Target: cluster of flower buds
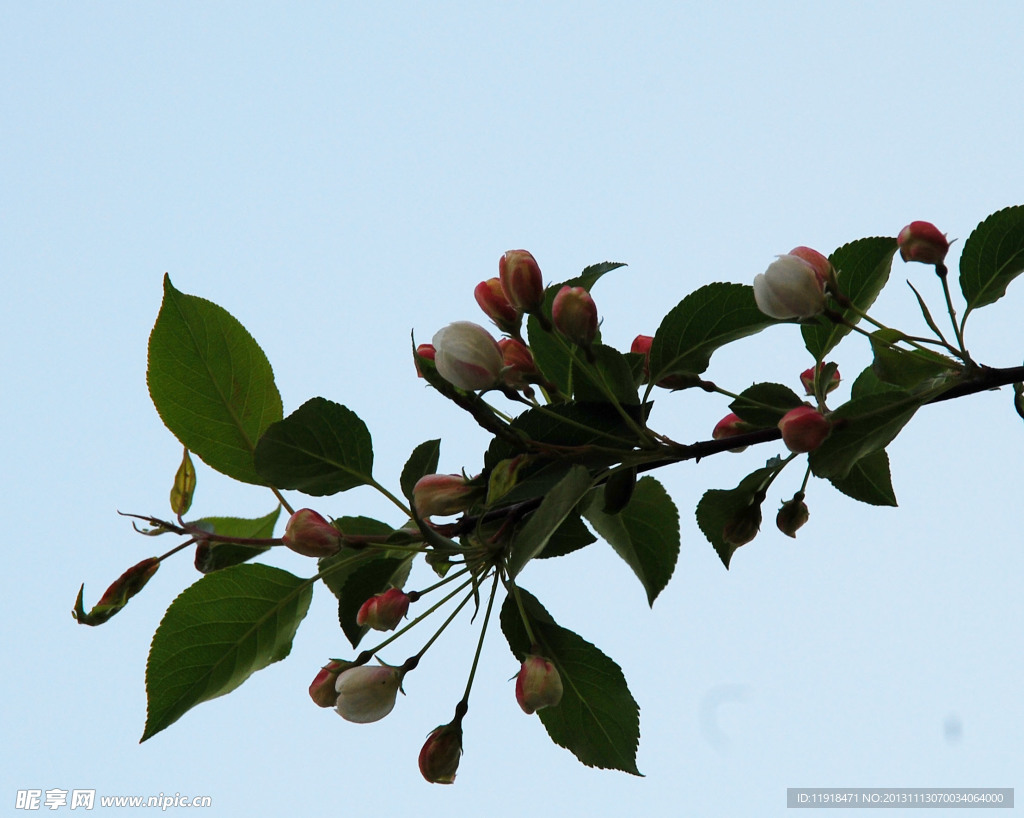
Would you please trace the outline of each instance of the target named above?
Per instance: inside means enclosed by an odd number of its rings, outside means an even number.
[[[506,337],[498,341],[483,327],[468,321],[456,321],[435,333],[430,344],[418,345],[417,357],[432,360],[442,378],[460,389],[475,391],[499,388],[518,390],[532,396],[531,383],[544,383],[530,349],[523,340],[522,323],[525,314],[537,315],[544,330],[554,329],[566,340],[589,351],[598,334],[598,315],[595,303],[586,288],[565,286],[556,294],[551,305],[550,324],[544,312],[545,292],[543,277],[536,259],[527,250],[509,250],[499,259],[499,276],[479,282],[474,291],[474,297],[481,309]]]

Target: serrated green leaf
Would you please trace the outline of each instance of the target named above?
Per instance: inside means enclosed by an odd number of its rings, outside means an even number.
[[[259,441],[255,454],[256,468],[263,480],[278,488],[295,489],[314,496],[330,495],[372,482],[373,453],[371,435],[363,422],[354,412],[341,405],[317,396],[309,400],[286,418],[269,427]]]
[[[572,366],[574,399],[584,403],[599,403],[610,402],[609,394],[619,403],[624,406],[639,406],[639,399],[633,371],[625,356],[613,348],[600,344],[596,344],[591,348],[595,361],[584,366],[574,363]]]
[[[742,420],[754,426],[767,428],[775,426],[788,411],[802,405],[804,401],[792,390],[780,384],[766,382],[753,385],[742,392],[730,405],[730,409]]]
[[[707,369],[713,352],[726,344],[756,333],[777,322],[760,311],[755,303],[752,286],[742,284],[712,283],[700,288],[687,296],[665,316],[654,337],[651,348],[649,366],[651,382],[656,382],[673,375],[698,375]]]
[[[413,556],[396,557],[378,556],[358,564],[346,577],[339,599],[338,610],[339,622],[352,647],[356,648],[363,637],[370,629],[366,626],[360,626],[356,620],[360,608],[368,599],[393,587],[402,588],[409,577]]]
[[[559,704],[541,709],[537,714],[552,740],[570,751],[586,766],[617,770],[640,776],[636,763],[636,753],[639,740],[639,707],[630,693],[620,667],[593,645],[572,632],[557,625],[536,598],[520,587],[519,594],[539,645],[532,646],[513,596],[507,596],[500,615],[502,629],[514,655],[521,661],[533,650],[538,650],[556,666],[563,685],[563,695]]]
[[[545,559],[563,556],[578,550],[597,541],[596,537],[592,534],[577,514],[571,514],[564,521],[553,533],[543,551],[537,555],[537,559]]]
[[[872,368],[880,380],[903,388],[911,388],[926,380],[951,372],[960,368],[958,364],[951,359],[934,352],[918,349],[905,349],[891,345],[902,340],[905,336],[897,330],[886,329],[872,332],[870,341],[874,357]]]
[[[831,416],[835,428],[819,448],[809,454],[809,465],[816,476],[828,479],[837,478],[841,480],[849,475],[854,465],[863,457],[885,448],[893,440],[922,404],[921,399],[902,391],[892,391],[873,394],[851,400],[837,409]]]
[[[339,553],[330,557],[323,558],[318,561],[318,573],[325,574],[322,580],[336,597],[340,598],[349,575],[362,563],[374,558],[374,552],[367,550],[358,550],[343,546]],[[346,536],[374,536],[387,537],[393,533],[394,529],[385,523],[363,516],[343,516],[333,520],[332,524]]]
[[[243,683],[252,673],[286,657],[290,651],[294,636],[309,607],[312,591],[311,583],[280,569],[258,564],[244,564],[206,575],[181,593],[168,608],[153,638],[146,670],[147,719],[142,742],[165,729],[197,704],[228,693]]]
[[[856,462],[846,477],[829,479],[833,486],[847,496],[862,502],[879,506],[897,506],[896,498],[892,487],[888,454],[883,450],[877,450],[867,455]]]
[[[837,271],[837,280],[841,290],[862,313],[868,311],[887,281],[897,246],[895,238],[875,237],[856,240],[839,248],[831,255],[829,260]],[[822,319],[819,324],[805,324],[801,329],[806,348],[816,360],[822,360],[851,330],[850,326],[835,323]],[[840,313],[848,323],[855,324],[861,319],[853,309],[841,309]]]
[[[643,586],[651,606],[670,579],[676,564],[680,547],[679,516],[675,505],[661,484],[655,478],[647,476],[637,481],[632,498],[621,512],[611,515],[604,512],[604,486],[595,491],[584,515],[600,536],[604,538],[635,573]]]
[[[413,489],[417,481],[424,476],[436,473],[439,463],[440,439],[426,441],[415,448],[404,466],[400,479],[400,486],[404,496],[412,503]]]
[[[208,517],[197,520],[194,524],[211,533],[234,538],[272,538],[276,524],[280,514],[280,505],[270,513],[261,518],[249,519],[226,517]],[[247,561],[268,550],[270,546],[253,546],[219,542],[202,541],[197,546],[195,556],[195,568],[205,574]]]
[[[1013,206],[996,212],[979,224],[965,242],[960,259],[960,286],[967,304],[964,320],[969,312],[980,307],[993,303],[1003,296],[1009,283],[1024,271],[1024,206]]]
[[[750,540],[755,536],[761,521],[761,506],[764,500],[766,488],[785,463],[776,461],[747,475],[736,488],[728,490],[714,489],[705,492],[696,508],[696,517],[699,528],[711,544],[727,569],[735,552],[743,543],[732,542],[726,539],[726,529],[739,523],[750,530]]]
[[[868,365],[855,380],[851,388],[851,398],[860,398],[879,393],[897,391],[902,391],[899,387],[885,382],[879,379],[872,366]]]
[[[514,534],[508,559],[508,573],[511,578],[515,577],[529,561],[543,551],[549,540],[592,486],[592,479],[586,467],[574,465],[557,485],[545,495],[540,505]]]
[[[150,395],[163,422],[184,446],[216,470],[245,483],[264,484],[253,463],[255,445],[268,426],[282,417],[282,403],[266,355],[245,328],[223,308],[204,299],[178,292],[165,274],[163,301],[149,340],[147,378]]]

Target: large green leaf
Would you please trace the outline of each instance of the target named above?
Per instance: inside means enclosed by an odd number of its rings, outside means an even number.
[[[656,333],[651,347],[649,366],[651,383],[673,375],[698,375],[707,369],[713,352],[724,345],[753,334],[777,322],[760,311],[755,303],[752,286],[742,284],[712,283],[702,287],[687,296],[665,316]]]
[[[897,248],[896,239],[887,237],[875,237],[856,240],[837,249],[830,257],[830,261],[837,272],[837,280],[840,288],[856,308],[865,313],[869,309],[886,283],[890,273],[892,260]],[[822,318],[819,324],[805,324],[801,329],[806,348],[816,359],[821,360],[852,330],[849,326],[828,321]],[[860,317],[851,309],[841,309],[840,313],[846,321],[856,325]]]
[[[324,575],[322,580],[336,597],[341,598],[348,578],[362,563],[373,559],[375,552],[369,549],[358,550],[344,546],[338,554],[320,559],[318,563],[319,572]],[[394,529],[385,523],[365,516],[344,516],[333,520],[333,525],[344,534],[350,536],[371,536],[388,537],[394,533]]]
[[[574,398],[580,402],[608,402],[612,399],[624,406],[639,406],[636,382],[632,368],[626,356],[611,347],[596,343],[592,350],[594,362],[583,366],[574,363],[572,367]]]
[[[598,540],[590,531],[577,514],[570,514],[565,520],[553,533],[549,539],[543,551],[537,555],[538,560],[563,556],[590,545]]]
[[[594,492],[584,514],[600,536],[604,538],[632,569],[645,589],[648,600],[651,605],[672,576],[680,548],[679,516],[675,505],[661,484],[652,477],[646,476],[637,482],[629,503],[617,514],[607,514],[604,510],[604,487]]]
[[[607,769],[616,769],[636,775],[640,774],[636,766],[636,753],[639,740],[639,708],[629,691],[626,681],[618,665],[593,645],[571,631],[557,625],[536,598],[520,587],[519,594],[538,645],[532,645],[512,594],[507,595],[501,611],[501,626],[513,653],[521,661],[532,651],[539,651],[555,665],[563,685],[563,695],[559,704],[541,709],[537,713],[553,742],[571,751],[584,765]]]
[[[897,507],[896,498],[892,487],[888,455],[884,450],[877,450],[863,457],[854,464],[848,475],[842,478],[833,477],[830,481],[839,491],[854,499],[873,505]]]
[[[148,709],[143,741],[163,730],[196,705],[234,690],[253,673],[288,656],[297,628],[308,610],[312,593],[311,583],[280,569],[258,564],[242,564],[204,576],[180,594],[168,608],[153,638],[146,670]]]
[[[816,476],[832,480],[846,478],[860,459],[885,448],[894,439],[923,403],[922,399],[901,391],[875,393],[853,399],[839,407],[830,418],[834,424],[833,430],[819,448],[809,454],[809,465]]]
[[[282,417],[282,405],[269,362],[260,347],[242,325],[224,309],[204,299],[178,292],[165,274],[163,302],[149,340],[147,380],[151,397],[163,422],[184,446],[213,468],[237,480],[257,485],[264,482],[254,467],[253,454],[257,442],[269,425]]]
[[[247,561],[266,551],[271,546],[245,545],[214,541],[201,541],[197,546],[195,556],[195,568],[205,574]],[[197,520],[194,524],[213,534],[235,538],[271,538],[280,513],[280,505],[267,515],[256,519],[246,519],[227,517],[208,517]]]
[[[548,542],[592,486],[592,479],[586,467],[577,465],[572,467],[563,479],[545,495],[538,508],[514,534],[508,561],[508,572],[510,577],[515,577],[529,561],[541,553]]]
[[[370,433],[361,419],[346,407],[323,398],[311,399],[286,418],[272,425],[261,438],[256,448],[255,459],[257,470],[263,479],[277,488],[295,489],[314,496],[330,495],[372,482],[373,449]]]
[[[1024,271],[1024,206],[1014,206],[996,212],[980,223],[965,242],[960,259],[960,286],[967,304],[965,315],[976,308],[993,303],[1003,296],[1009,283]]]
[[[872,332],[870,342],[874,356],[873,369],[880,380],[902,388],[911,388],[926,380],[950,373],[960,368],[956,362],[949,358],[927,349],[907,349],[893,345],[905,339],[904,334],[896,330],[887,329]]]

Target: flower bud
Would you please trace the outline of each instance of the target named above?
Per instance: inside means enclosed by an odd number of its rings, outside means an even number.
[[[454,782],[462,751],[462,733],[461,722],[455,722],[438,727],[430,733],[419,754],[419,768],[424,778],[431,783],[450,784]]]
[[[813,366],[804,371],[800,375],[800,380],[805,389],[807,396],[814,396],[814,381],[815,371]],[[839,371],[836,368],[825,388],[825,394],[830,393],[839,386],[841,380]],[[819,364],[819,371],[824,370],[826,363]]]
[[[713,429],[712,438],[718,440],[747,433],[752,431],[752,427],[743,421],[734,413],[730,413],[720,420]],[[728,450],[737,453],[744,451],[748,447],[742,446]]]
[[[777,515],[776,524],[780,531],[790,537],[795,538],[796,532],[809,520],[809,511],[804,499],[804,492],[798,492],[793,498],[783,504]]]
[[[479,306],[501,331],[512,334],[517,334],[521,326],[522,318],[522,313],[511,304],[503,289],[499,278],[495,277],[479,283],[474,291],[474,296]]]
[[[502,353],[495,340],[483,327],[469,321],[459,321],[450,324],[436,333],[432,339],[435,350],[435,364],[442,377],[457,387],[470,391],[491,388],[498,381],[503,365]]]
[[[563,695],[563,685],[558,671],[549,660],[539,655],[529,654],[523,662],[516,683],[516,698],[522,710],[527,714],[531,714],[545,707],[558,705]]]
[[[431,474],[420,478],[413,487],[413,504],[419,516],[424,519],[435,515],[446,516],[456,514],[466,510],[471,506],[479,491],[478,487],[471,485],[469,480],[463,475],[447,474]]]
[[[313,510],[306,508],[297,511],[289,518],[283,537],[284,544],[292,550],[305,556],[320,558],[334,555],[340,550],[341,533],[322,516]]]
[[[502,377],[506,384],[517,389],[523,387],[531,380],[539,376],[534,357],[530,349],[519,340],[511,338],[503,338],[498,343],[502,353],[504,365]]]
[[[335,706],[337,711],[345,720],[355,723],[371,723],[384,718],[393,710],[401,684],[402,675],[399,668],[381,665],[369,667],[365,666],[354,667],[344,671],[338,677],[336,683],[337,700]]]
[[[902,229],[897,238],[900,254],[904,262],[915,261],[935,265],[942,264],[949,248],[949,243],[945,235],[939,231],[935,225],[924,221],[914,221]]]
[[[804,405],[795,408],[786,413],[778,424],[784,443],[791,452],[798,453],[810,452],[818,448],[831,431],[831,424],[820,412],[808,406]]]
[[[532,254],[524,250],[509,250],[499,259],[499,278],[501,286],[511,306],[523,312],[532,312],[540,307],[544,299],[544,290],[542,274],[538,265]]]
[[[723,530],[723,539],[728,543],[736,547],[742,546],[753,540],[759,531],[762,519],[762,514],[760,504],[755,502],[743,509],[727,522]]]
[[[583,347],[589,347],[596,337],[598,329],[598,317],[596,305],[589,292],[584,287],[571,287],[566,285],[562,287],[555,297],[552,306],[552,318],[555,328],[568,340]]]
[[[765,272],[756,276],[753,283],[755,300],[762,313],[776,319],[807,318],[821,313],[825,306],[824,288],[826,279],[819,274],[819,266],[797,254],[779,255]],[[795,248],[804,252],[810,248]]]
[[[152,557],[143,560],[126,570],[108,587],[95,606],[88,613],[83,608],[84,583],[81,587],[72,614],[79,624],[93,626],[102,624],[125,607],[130,599],[139,593],[160,567],[160,558]]]
[[[351,662],[340,660],[330,660],[318,673],[309,687],[309,694],[314,703],[321,707],[335,707],[338,695],[336,689],[337,678],[341,672],[353,666]]]
[[[832,272],[832,266],[828,258],[819,252],[811,248],[804,246],[799,246],[790,251],[790,255],[796,256],[802,259],[811,265],[820,281],[827,282]]]
[[[356,621],[359,626],[367,626],[375,630],[386,631],[394,630],[408,611],[410,600],[410,596],[398,588],[391,588],[386,591],[372,597],[362,604],[357,614]]]
[[[416,357],[414,359],[417,373],[417,377],[422,378],[423,375],[420,369],[419,358],[423,358],[433,362],[436,356],[436,351],[433,345],[425,343],[417,346],[416,351]]]
[[[636,354],[640,354],[644,356],[644,383],[648,380],[650,375],[649,366],[650,356],[650,352],[654,337],[641,334],[634,339],[631,345],[630,352]]]

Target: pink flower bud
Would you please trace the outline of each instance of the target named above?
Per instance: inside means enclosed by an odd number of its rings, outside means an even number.
[[[532,254],[524,250],[509,250],[499,259],[499,278],[501,286],[511,305],[522,312],[531,312],[540,307],[544,299],[544,290],[542,274],[538,265]]]
[[[775,319],[807,318],[821,313],[825,308],[824,280],[820,275],[815,265],[799,255],[788,254],[778,256],[765,272],[756,276],[753,283],[755,300],[760,311]],[[802,251],[810,248],[795,248]]]
[[[369,667],[365,666],[354,667],[344,671],[338,676],[336,684],[337,699],[335,706],[337,711],[345,720],[355,723],[371,723],[384,718],[393,710],[401,684],[401,673],[398,668],[382,665]]]
[[[392,588],[384,592],[376,595],[364,602],[357,614],[356,621],[359,626],[367,626],[373,629],[383,631],[390,631],[395,629],[407,612],[410,604],[410,596],[400,589]]]
[[[486,315],[490,318],[501,331],[513,334],[518,333],[522,320],[522,313],[509,302],[499,279],[496,277],[479,283],[474,291],[474,296],[478,304]]]
[[[469,480],[462,475],[447,474],[432,474],[421,477],[413,487],[413,504],[419,516],[424,518],[436,515],[445,516],[456,514],[468,509],[479,493],[479,488],[470,484]]]
[[[283,537],[284,544],[292,550],[305,556],[320,558],[334,555],[340,550],[341,533],[322,516],[311,509],[305,508],[297,511],[289,518]]]
[[[950,246],[945,234],[941,233],[935,225],[924,221],[914,221],[902,229],[897,237],[897,241],[902,259],[906,262],[915,261],[935,265],[942,264]]]
[[[320,707],[335,707],[337,699],[336,682],[340,673],[353,666],[350,662],[339,660],[331,660],[320,670],[309,687],[309,694],[312,700]]]
[[[502,353],[504,362],[503,379],[505,383],[514,388],[521,388],[539,375],[533,355],[529,348],[517,339],[503,338],[498,343]]]
[[[634,339],[631,345],[630,352],[632,353],[644,355],[644,381],[646,382],[649,378],[650,374],[649,370],[650,352],[654,337],[640,334]]]
[[[598,329],[598,315],[596,305],[589,292],[583,287],[563,286],[555,296],[552,306],[552,318],[555,328],[570,341],[584,347],[589,347],[596,337]]]
[[[462,751],[462,730],[460,721],[440,726],[430,733],[419,754],[419,768],[424,778],[431,783],[450,784],[454,782]]]
[[[814,395],[814,367],[810,367],[800,374],[800,380],[805,389],[806,394],[810,396]],[[825,387],[825,394],[830,393],[839,386],[841,380],[839,371],[836,369],[828,383]],[[822,363],[819,367],[819,370],[823,370],[826,364]]]
[[[469,321],[457,321],[438,331],[432,339],[435,350],[435,364],[442,377],[457,387],[470,391],[490,388],[496,384],[504,364],[501,351],[493,337],[482,327]]]
[[[798,453],[810,452],[818,448],[831,431],[831,424],[819,411],[805,405],[793,409],[786,413],[777,425],[782,433],[783,442],[791,452]]]
[[[747,433],[752,431],[752,427],[743,421],[734,413],[730,413],[720,420],[713,429],[712,438],[718,440]],[[741,446],[729,450],[737,453],[745,450],[747,446]]]
[[[416,354],[419,358],[424,358],[431,361],[434,361],[436,356],[436,351],[433,344],[425,344],[417,345]],[[420,370],[418,358],[414,360],[416,364],[417,377],[422,378],[423,374]]]
[[[783,504],[777,515],[776,524],[780,531],[790,537],[795,538],[797,531],[809,520],[809,511],[802,492],[798,492],[793,498]]]
[[[827,257],[814,249],[804,246],[799,246],[790,251],[790,255],[794,255],[802,259],[811,265],[820,281],[825,282],[829,279],[832,271],[832,266]]]
[[[545,707],[558,705],[563,695],[563,685],[558,671],[549,660],[539,655],[529,654],[523,662],[516,683],[516,698],[522,710],[527,714],[531,714]]]

